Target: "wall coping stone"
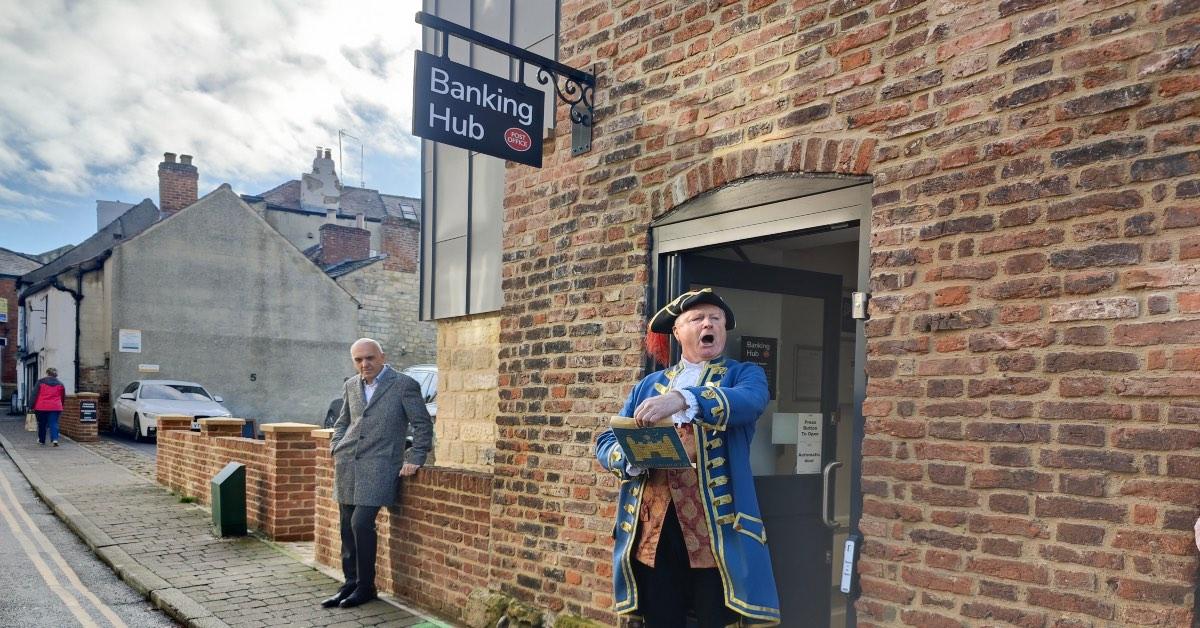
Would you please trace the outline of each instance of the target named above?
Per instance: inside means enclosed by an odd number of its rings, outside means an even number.
[[[192,417],[187,415],[165,414],[159,416],[157,420],[157,426],[159,431],[172,430],[186,430],[190,429]]]
[[[245,420],[238,418],[207,418],[203,419],[199,419],[198,423],[202,426],[241,426],[245,424]]]
[[[328,440],[332,438],[333,428],[324,428],[322,429],[317,429],[311,430],[310,434],[313,438],[320,439]]]
[[[68,397],[79,398],[98,398],[101,396],[97,393],[87,392],[80,392],[68,395]]]
[[[273,423],[263,424],[260,428],[262,432],[267,433],[277,432],[282,433],[306,433],[312,431],[312,424],[307,423],[289,422],[281,422],[279,423]]]

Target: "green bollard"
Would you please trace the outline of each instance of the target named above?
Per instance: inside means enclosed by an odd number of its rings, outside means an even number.
[[[219,537],[242,536],[247,534],[246,513],[246,498],[245,465],[235,462],[230,462],[211,480],[211,506],[214,534]]]

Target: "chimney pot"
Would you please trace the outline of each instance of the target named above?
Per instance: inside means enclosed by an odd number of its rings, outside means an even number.
[[[190,165],[192,162],[192,156],[184,154],[179,156],[180,163],[186,165]]]
[[[316,157],[317,159],[321,158],[322,154],[322,147],[318,146],[316,148]]]
[[[176,159],[176,154],[171,152],[164,152],[164,161],[167,163],[175,163]]]
[[[324,158],[327,159],[331,159],[331,149],[326,148],[324,151]]]

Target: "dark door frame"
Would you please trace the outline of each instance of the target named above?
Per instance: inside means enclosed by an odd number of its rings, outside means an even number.
[[[787,236],[802,235],[845,226],[858,225],[859,231],[857,291],[869,292],[872,219],[871,200],[871,180],[868,176],[854,186],[845,189],[817,190],[791,196],[776,196],[764,204],[731,204],[726,212],[710,215],[702,211],[689,216],[686,203],[651,223],[649,248],[652,283],[647,286],[646,301],[652,312],[667,302],[666,295],[676,288],[670,266],[671,253],[690,252]],[[852,455],[848,464],[850,501],[850,534],[864,539],[860,527],[863,499],[861,454],[865,431],[862,409],[867,390],[865,320],[856,320],[853,379],[853,416],[849,418],[854,421],[850,443]],[[855,573],[846,608],[846,626],[857,626],[855,603],[861,593]],[[648,357],[643,365],[647,373],[656,369]],[[760,184],[776,187],[779,183],[767,177]]]
[[[820,413],[822,417],[821,468],[837,457],[837,430],[835,417],[838,410],[843,276],[793,268],[705,257],[698,251],[680,251],[667,255],[663,268],[668,274],[668,280],[660,282],[660,286],[669,285],[663,303],[696,284],[820,299],[823,304]],[[826,527],[822,520],[826,511],[835,498],[833,487],[825,485],[823,474],[812,476],[774,475],[755,478],[764,520],[768,519],[767,509],[771,508],[775,522],[786,521],[803,527],[789,530],[779,543],[791,549],[782,549],[792,560],[820,564],[817,577],[825,583],[810,594],[822,597],[808,599],[808,603],[817,605],[812,611],[824,616],[824,623],[814,625],[827,626],[833,599],[828,582],[834,530]],[[791,585],[807,589],[803,575],[798,583],[791,575]],[[792,591],[780,591],[781,604],[785,604]],[[678,347],[672,342],[673,361],[678,359]],[[790,496],[782,499],[780,491],[786,492]],[[776,573],[780,577],[780,565],[775,565]]]

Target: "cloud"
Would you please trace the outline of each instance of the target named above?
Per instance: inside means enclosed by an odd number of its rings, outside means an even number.
[[[4,193],[43,198],[94,198],[94,189],[117,187],[146,193],[156,189],[156,167],[165,151],[195,155],[203,184],[220,181],[282,181],[308,170],[315,145],[335,145],[339,129],[362,139],[368,155],[416,159],[420,143],[410,136],[412,51],[420,46],[420,29],[412,22],[419,0],[327,1],[212,0],[182,3],[153,0],[86,0],[0,4],[0,71],[7,87],[0,91],[0,199],[29,206],[28,198],[5,198]],[[46,211],[6,209],[0,218],[36,216]]]
[[[57,222],[57,220],[51,213],[36,209],[16,209],[0,207],[0,222]]]

